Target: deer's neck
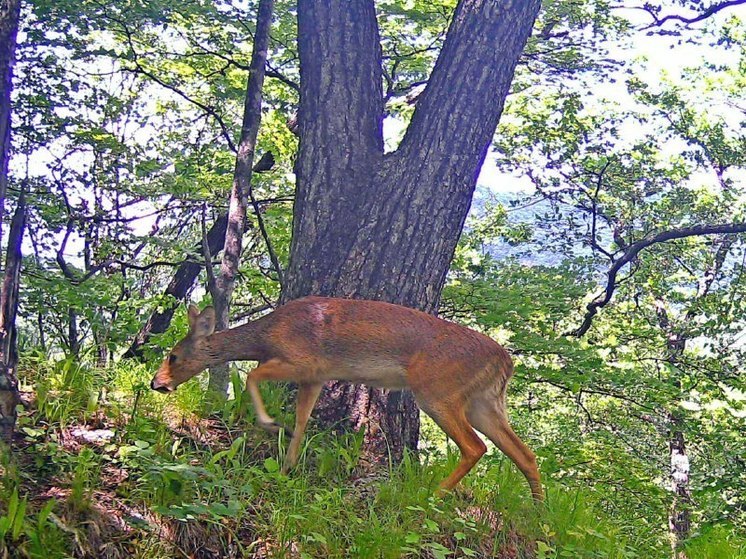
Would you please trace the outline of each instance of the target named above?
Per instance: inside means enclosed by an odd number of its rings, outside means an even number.
[[[258,320],[212,334],[206,340],[205,349],[212,364],[218,364],[240,360],[255,360],[260,361],[265,359],[266,345],[263,340],[263,335],[265,328],[262,320]]]

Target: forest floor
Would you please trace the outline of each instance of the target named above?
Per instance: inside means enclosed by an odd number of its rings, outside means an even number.
[[[143,556],[186,557],[204,559],[228,557],[285,557],[289,558],[322,557],[323,553],[309,554],[299,540],[281,542],[258,528],[250,512],[218,518],[206,511],[202,514],[169,515],[147,503],[133,500],[127,488],[139,482],[132,478],[140,473],[124,465],[116,457],[122,441],[117,440],[123,426],[100,413],[86,421],[59,426],[37,424],[21,433],[14,442],[14,467],[21,473],[17,490],[27,501],[27,512],[41,510],[50,500],[57,504],[49,517],[49,528],[56,528],[67,543],[67,552],[76,557],[118,558]],[[460,491],[453,499],[464,500],[462,507],[455,507],[461,525],[479,526],[481,544],[477,550],[463,546],[462,556],[514,558],[536,556],[536,542],[521,536],[516,529],[506,529],[502,515],[495,510],[468,504],[468,491]],[[212,457],[229,448],[241,435],[221,420],[209,417],[184,421],[168,427],[174,439]],[[379,476],[357,476],[353,473],[346,479],[345,504],[352,508],[365,510],[375,502],[378,485],[387,481]],[[439,537],[430,538],[431,550],[421,549],[414,557],[444,557],[456,552],[465,535],[444,533]],[[78,466],[72,473],[49,468],[50,462],[59,462],[61,455],[73,461],[79,455],[84,465],[93,454],[100,459],[96,467]],[[260,444],[251,451],[258,464],[271,459],[272,445]],[[28,546],[6,549],[10,556],[34,556]],[[50,441],[56,457],[39,454],[39,445]],[[323,548],[325,539],[321,533],[309,535]],[[351,556],[367,556],[366,551],[350,549]],[[202,468],[196,457],[189,461],[189,467]],[[413,532],[408,538],[410,544],[418,543]],[[430,525],[433,536],[441,531]]]
[[[545,476],[547,502],[538,506],[531,500],[528,485],[512,464],[493,448],[456,491],[441,498],[433,496],[439,483],[455,466],[459,455],[438,430],[424,423],[422,449],[417,459],[408,455],[401,464],[373,473],[360,471],[360,436],[310,431],[298,467],[287,476],[279,472],[286,442],[284,435],[272,436],[254,426],[253,418],[235,419],[241,402],[232,398],[219,411],[204,415],[204,397],[199,383],[188,383],[169,399],[147,389],[145,370],[99,372],[69,364],[44,373],[45,382],[32,387],[26,383],[28,405],[21,413],[12,452],[0,451],[0,558],[232,558],[282,559],[411,558],[439,559],[469,557],[508,559],[668,557],[671,549],[656,534],[628,526],[609,515],[591,489],[564,486]],[[285,396],[280,388],[267,387],[264,395],[270,412],[286,424],[292,418],[285,413]]]

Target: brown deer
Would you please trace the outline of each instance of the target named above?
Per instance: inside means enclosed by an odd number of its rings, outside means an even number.
[[[296,464],[306,425],[324,383],[331,380],[341,380],[394,390],[411,389],[421,409],[429,415],[460,448],[461,458],[456,468],[440,485],[441,490],[450,490],[469,472],[486,451],[486,446],[474,429],[484,434],[514,462],[527,479],[534,499],[543,500],[542,488],[534,454],[516,435],[508,422],[505,401],[507,384],[513,373],[513,363],[507,351],[487,336],[467,328],[410,308],[382,302],[315,297],[308,297],[290,302],[258,320],[214,334],[215,314],[211,306],[201,312],[193,305],[188,310],[189,334],[175,346],[163,362],[151,383],[153,390],[167,393],[208,367],[234,360],[252,360],[260,363],[248,376],[247,389],[253,401],[259,424],[269,431],[282,429],[266,412],[258,387],[261,381],[290,381],[298,384],[295,427],[283,467],[285,473]]]

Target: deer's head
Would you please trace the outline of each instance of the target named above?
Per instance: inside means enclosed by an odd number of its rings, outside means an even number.
[[[151,388],[159,392],[168,393],[174,391],[177,387],[205,369],[209,360],[205,350],[205,339],[214,332],[215,324],[215,312],[213,307],[206,307],[201,313],[196,306],[192,305],[188,308],[189,332],[186,337],[176,344],[163,361],[151,383]]]

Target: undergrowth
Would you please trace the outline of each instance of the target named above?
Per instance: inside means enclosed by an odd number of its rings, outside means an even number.
[[[151,370],[126,363],[101,372],[70,361],[51,363],[39,359],[25,362],[25,379],[36,379],[36,402],[20,415],[14,453],[3,450],[0,459],[0,557],[61,558],[65,557],[142,558],[192,557],[343,558],[448,558],[452,557],[545,558],[599,558],[668,557],[671,551],[649,526],[632,525],[603,511],[603,500],[590,488],[562,486],[545,476],[547,503],[537,506],[531,501],[526,481],[498,451],[492,451],[465,480],[460,490],[441,498],[433,496],[438,484],[455,465],[459,454],[436,434],[417,458],[408,455],[400,465],[370,476],[358,472],[360,437],[311,432],[305,442],[299,466],[287,477],[279,469],[286,442],[281,434],[276,439],[254,427],[251,410],[245,420],[237,417],[242,398],[228,400],[217,413],[206,415],[202,386],[190,381],[169,399],[146,389]],[[745,557],[746,544],[723,525],[699,533],[686,548],[690,559]],[[268,386],[265,395],[270,413],[290,423],[281,388]],[[241,380],[235,377],[234,392],[240,395]]]

